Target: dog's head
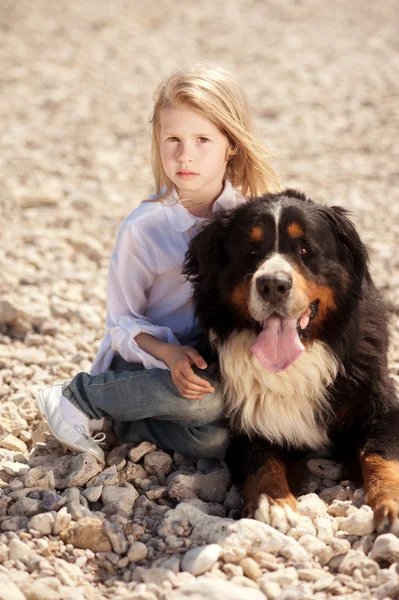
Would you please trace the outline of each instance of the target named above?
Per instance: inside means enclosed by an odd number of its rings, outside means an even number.
[[[231,211],[217,214],[191,242],[187,253],[183,272],[193,284],[193,296],[196,313],[202,326],[207,330],[211,330],[219,341],[223,341],[233,330],[250,328],[264,334],[263,346],[267,341],[282,346],[308,343],[315,339],[327,341],[341,330],[360,297],[363,281],[369,280],[367,252],[345,210],[340,207],[330,207],[318,205],[296,190],[287,190],[279,194],[270,194],[253,199]]]

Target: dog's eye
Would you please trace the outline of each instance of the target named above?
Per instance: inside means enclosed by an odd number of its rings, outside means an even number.
[[[305,256],[309,254],[310,252],[310,251],[307,247],[303,246],[301,247],[300,247],[298,251],[300,255]]]

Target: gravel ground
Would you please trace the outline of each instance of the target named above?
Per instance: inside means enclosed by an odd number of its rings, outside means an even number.
[[[361,2],[301,0],[245,0],[235,3],[156,0],[146,5],[135,0],[94,1],[2,0],[0,7],[1,222],[0,265],[0,600],[67,600],[143,600],[205,598],[300,600],[333,598],[399,598],[399,539],[391,534],[375,535],[371,510],[363,504],[364,493],[347,480],[339,465],[319,458],[309,464],[309,480],[299,501],[299,515],[279,531],[256,521],[239,519],[241,501],[222,462],[189,458],[162,451],[148,443],[117,447],[108,454],[107,467],[102,473],[89,455],[72,456],[46,435],[33,401],[36,390],[89,368],[103,332],[107,266],[119,223],[153,189],[149,160],[149,117],[153,90],[160,79],[184,60],[211,60],[235,71],[247,92],[259,133],[275,157],[274,163],[284,185],[298,187],[316,200],[349,208],[370,251],[374,279],[384,293],[392,314],[390,366],[392,376],[399,383],[398,169],[398,3],[394,0]]]

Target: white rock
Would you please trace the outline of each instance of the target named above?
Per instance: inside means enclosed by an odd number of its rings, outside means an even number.
[[[378,536],[375,541],[372,549],[368,557],[376,561],[382,561],[395,562],[399,560],[399,539],[395,535],[391,533],[386,533]]]
[[[183,557],[181,564],[182,571],[187,571],[196,576],[204,573],[210,570],[220,557],[222,550],[221,546],[217,544],[211,544],[204,546],[190,549]]]
[[[12,580],[4,573],[0,573],[0,596],[1,600],[26,600],[26,596],[22,593]]]
[[[195,582],[185,585],[179,589],[174,591],[170,595],[168,600],[204,600],[205,597],[208,600],[219,600],[223,599],[230,600],[265,600],[265,596],[261,591],[247,587],[243,588],[242,586],[235,585],[229,581],[220,579],[216,577],[210,577],[204,576],[197,578]]]
[[[55,521],[54,516],[50,513],[43,513],[34,516],[29,520],[28,525],[28,529],[33,529],[37,531],[43,535],[50,535],[52,532],[53,525]]]
[[[2,465],[2,469],[7,473],[11,475],[16,477],[21,476],[28,472],[29,470],[29,466],[25,464],[17,462],[7,461],[5,461]]]
[[[58,511],[54,522],[52,531],[53,535],[57,535],[67,528],[71,522],[72,518],[71,514],[68,513],[65,506]]]
[[[3,438],[0,442],[0,446],[7,449],[17,452],[21,452],[24,455],[28,453],[28,449],[26,443],[21,440],[14,435],[10,434]]]
[[[327,507],[325,503],[320,499],[318,495],[314,493],[309,493],[311,494],[304,495],[298,498],[297,505],[298,511],[303,515],[307,516],[312,520],[318,517],[325,517],[327,514]]]
[[[364,536],[373,532],[375,527],[374,522],[374,517],[372,509],[368,506],[364,505],[357,511],[342,519],[339,525],[339,528],[347,533],[347,534],[352,535]]]

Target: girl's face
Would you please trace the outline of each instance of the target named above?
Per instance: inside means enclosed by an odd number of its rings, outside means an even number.
[[[228,140],[212,122],[200,112],[188,106],[162,108],[160,112],[160,149],[162,164],[167,175],[174,184],[180,197],[196,203],[212,202],[222,191],[229,150]]]

